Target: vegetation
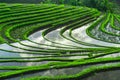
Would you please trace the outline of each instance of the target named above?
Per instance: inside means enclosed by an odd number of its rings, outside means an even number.
[[[120,33],[120,15],[113,10],[112,3],[107,0],[69,0],[69,2],[66,0],[59,0],[55,1],[51,0],[47,0],[38,4],[14,4],[0,3],[0,45],[0,70],[3,72],[0,72],[0,80],[8,79],[12,78],[15,79],[19,77],[24,77],[20,80],[83,80],[88,77],[95,73],[100,73],[106,71],[112,71],[120,69],[120,45],[119,47],[120,41],[119,42]],[[56,69],[60,73],[59,70],[63,71],[68,70],[66,74],[60,74],[55,75],[51,73],[52,76],[48,75],[43,75],[43,72],[46,73],[46,71],[51,71],[55,72]],[[13,56],[1,56],[5,54],[16,55],[22,55],[25,57]],[[34,33],[38,33],[39,38],[34,38],[30,35],[38,36]],[[70,73],[71,69],[78,73]],[[22,64],[26,64],[23,67]],[[79,70],[76,69],[78,66]],[[4,44],[6,46],[4,49]],[[28,75],[31,76],[32,77],[28,77]]]
[[[65,0],[59,0],[55,1],[51,0],[47,0],[43,2],[46,3],[50,3],[61,4],[65,4],[77,6],[85,6],[98,9],[98,10],[106,12],[107,11],[113,11],[112,8],[114,7],[112,2],[111,2],[108,0],[76,0],[72,1],[74,0],[69,0],[69,2],[68,2]]]

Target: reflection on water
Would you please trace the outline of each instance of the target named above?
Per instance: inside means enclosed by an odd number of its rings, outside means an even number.
[[[84,26],[84,27],[79,28],[73,31],[72,35],[73,34],[74,38],[76,38],[77,40],[83,41],[88,43],[97,44],[97,45],[107,46],[110,47],[111,46],[111,47],[120,47],[120,44],[108,43],[107,42],[99,41],[99,40],[94,39],[88,36],[86,33],[86,30],[89,26]],[[100,37],[99,35],[98,37]],[[99,33],[97,32],[97,33]],[[97,31],[97,30],[96,30]],[[101,35],[102,36],[102,35]],[[103,35],[104,36],[104,35]]]
[[[96,73],[92,76],[87,77],[86,79],[81,79],[84,80],[119,80],[120,78],[119,73],[120,75],[120,70],[116,70],[112,71],[108,71],[97,73]]]
[[[100,39],[100,40],[107,41],[107,42],[111,42],[111,43],[118,43],[116,46],[118,47],[120,47],[119,43],[120,43],[120,37],[119,36],[110,35],[106,33],[101,31],[101,30],[98,29],[100,28],[100,25],[94,28],[94,29],[92,29],[91,34],[94,35],[95,38]],[[109,29],[107,28],[106,30],[108,31]],[[119,33],[119,30],[116,33]],[[109,26],[109,24],[107,26]],[[114,32],[112,32],[114,34]],[[108,29],[108,30],[107,29]],[[111,32],[110,33],[111,33]],[[114,45],[113,46],[114,46]]]
[[[57,47],[53,47],[56,46],[67,47],[65,48],[73,47],[74,49],[73,45],[77,47],[88,47],[90,46],[86,46],[79,44],[76,43],[66,39],[62,37],[59,33],[61,29],[57,29],[57,30],[51,32],[46,36],[45,37],[50,40],[50,41],[45,40],[42,36],[42,31],[39,31],[31,35],[29,38],[32,41],[21,41],[22,44],[18,43],[12,43],[13,47],[10,47],[12,46],[6,44],[2,44],[0,45],[0,49],[8,50],[12,51],[16,51],[16,53],[8,52],[4,51],[0,51],[0,57],[32,57],[44,56],[46,55],[33,54],[29,54],[25,53],[30,51],[25,50],[23,49],[34,50],[35,50],[34,52],[38,50],[43,50],[42,48],[46,49],[44,50],[51,49],[60,49]],[[22,77],[27,77],[39,75],[44,76],[50,76],[63,75],[67,75],[79,73],[82,70],[90,66],[79,66],[81,67],[71,68],[57,69],[53,69],[41,72],[38,72],[33,74],[27,75],[27,74]],[[94,39],[90,37],[86,34],[86,29],[90,26],[88,25],[85,26],[80,28],[73,31],[72,34],[77,40],[93,44],[101,45],[106,46],[120,46],[119,44],[115,44],[104,42],[97,40]],[[84,80],[104,80],[108,78],[110,80],[117,80],[119,76],[115,76],[120,73],[120,71],[113,71],[109,72],[95,73],[97,74]],[[41,62],[14,62],[0,63],[0,66],[29,66],[36,65],[45,64],[51,61],[43,61]],[[88,58],[88,56],[73,56],[69,57],[61,57],[64,58],[75,59]],[[69,32],[70,31],[66,31],[64,34],[66,37],[70,39]],[[120,55],[120,52],[119,54],[115,53],[117,54],[112,54],[104,57],[107,57],[112,56],[116,57]],[[21,77],[15,77],[17,78],[12,78],[7,80],[20,80]],[[80,53],[74,53],[77,54],[82,54]],[[18,53],[20,52],[25,52],[23,53]],[[51,41],[55,41],[53,42],[49,42]],[[68,53],[70,52],[66,52],[66,54]],[[3,72],[3,70],[0,71],[1,72]],[[57,43],[55,44],[54,42],[55,42]],[[48,46],[51,45],[53,46]],[[33,60],[35,59],[30,59]],[[43,54],[45,54],[44,52]],[[24,60],[26,60],[25,58]],[[29,58],[28,60],[30,60]],[[46,45],[43,45],[44,44]],[[15,46],[17,47],[14,47]],[[99,76],[99,79],[98,78]]]

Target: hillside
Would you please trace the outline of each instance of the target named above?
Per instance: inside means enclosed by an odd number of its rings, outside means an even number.
[[[120,15],[109,12],[104,13],[97,10],[93,8],[73,6],[64,5],[50,4],[16,4],[0,3],[0,45],[0,80],[57,80],[106,80],[106,78],[109,80],[118,80],[120,77],[119,75],[120,71],[120,34]]]

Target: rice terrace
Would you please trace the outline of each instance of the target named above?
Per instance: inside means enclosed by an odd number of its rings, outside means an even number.
[[[12,2],[3,2],[6,0],[1,0],[0,3],[0,80],[107,80],[120,80],[120,11],[120,4],[119,6],[120,1],[114,0],[42,0],[38,3],[19,3],[12,0]],[[36,1],[32,0],[30,1]]]

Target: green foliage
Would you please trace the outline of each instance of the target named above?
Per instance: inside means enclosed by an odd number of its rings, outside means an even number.
[[[69,5],[78,6],[82,5],[80,1],[78,0],[46,0],[44,1],[43,2],[43,3],[47,3],[60,4],[64,4]]]
[[[47,0],[43,2],[45,3],[49,3],[60,4],[64,4],[78,6],[85,6],[98,9],[99,10],[105,12],[110,11],[108,12],[113,12],[113,9],[112,8],[117,4],[114,4],[108,0],[68,0],[70,1],[66,0],[56,0],[58,1],[54,0],[56,1],[52,0]]]
[[[96,8],[101,11],[105,11],[105,12],[109,10],[110,12],[113,4],[110,2],[108,1],[110,0],[81,0],[82,4],[89,7]]]

